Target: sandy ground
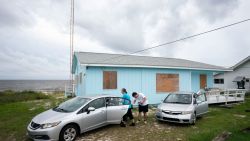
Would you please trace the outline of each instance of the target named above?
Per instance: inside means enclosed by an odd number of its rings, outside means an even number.
[[[160,140],[164,141],[173,140],[181,141],[183,140],[182,136],[184,135],[180,134],[179,133],[179,137],[169,138],[168,138],[164,135],[171,134],[171,131],[173,131],[175,127],[169,125],[165,123],[159,122],[158,121],[154,119],[154,111],[150,109],[148,113],[150,118],[148,119],[148,123],[146,124],[142,122],[139,123],[134,126],[120,127],[120,125],[110,125],[91,131],[88,132],[80,135],[76,141],[132,141],[130,140],[137,141],[145,141]],[[135,118],[137,118],[136,115]]]

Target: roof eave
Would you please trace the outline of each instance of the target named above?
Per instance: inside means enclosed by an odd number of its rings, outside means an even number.
[[[99,66],[108,67],[128,67],[143,68],[161,68],[174,69],[178,69],[193,70],[199,70],[214,71],[229,72],[234,70],[228,69],[223,69],[217,68],[219,69],[213,68],[200,68],[184,67],[180,67],[164,66],[154,66],[138,65],[122,65],[106,64],[87,64],[81,63],[81,65],[88,66],[101,67]]]
[[[250,60],[250,56],[249,56],[245,58],[233,66],[229,68],[233,70],[234,70],[249,60]]]

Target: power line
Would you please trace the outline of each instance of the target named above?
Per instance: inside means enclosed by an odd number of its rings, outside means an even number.
[[[154,46],[144,49],[129,53],[123,55],[119,55],[115,57],[112,57],[102,61],[103,62],[114,59],[129,55],[130,55],[142,52],[153,49],[158,48],[162,46],[168,45],[171,44],[185,40],[199,36],[213,32],[223,29],[236,25],[246,22],[248,22],[250,19],[250,18],[243,20],[233,23],[223,26],[213,29],[209,30],[199,33],[185,37],[172,41],[171,41],[164,43]]]

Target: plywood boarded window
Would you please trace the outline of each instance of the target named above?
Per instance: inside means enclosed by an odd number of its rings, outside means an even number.
[[[115,71],[103,71],[103,89],[117,89],[117,72]]]
[[[207,75],[205,74],[201,74],[200,77],[200,88],[203,89],[207,86]]]
[[[179,75],[177,74],[156,74],[156,91],[159,92],[170,92],[179,91]]]

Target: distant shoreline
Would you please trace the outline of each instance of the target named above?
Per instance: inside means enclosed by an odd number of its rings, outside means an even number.
[[[33,90],[29,89],[21,90],[16,90],[7,89],[3,90],[0,90],[0,92],[10,91],[17,92],[30,91],[38,92],[47,93],[52,93],[59,92],[63,92],[66,90]]]
[[[59,79],[43,79],[45,80],[41,79],[0,79],[0,81],[69,81],[71,80],[67,80],[61,79],[63,80]]]
[[[64,92],[66,84],[67,85],[69,85],[70,80],[0,80],[0,91],[4,91],[8,90],[15,91],[33,91],[47,93],[60,92]]]

